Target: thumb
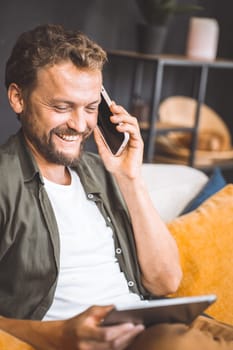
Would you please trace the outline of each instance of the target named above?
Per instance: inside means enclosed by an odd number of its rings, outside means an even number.
[[[95,323],[98,324],[103,320],[106,316],[114,307],[114,305],[109,305],[107,306],[94,306],[90,307],[87,311],[88,311],[89,316],[93,318]]]

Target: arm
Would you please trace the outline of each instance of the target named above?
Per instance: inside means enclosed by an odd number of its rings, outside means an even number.
[[[157,295],[164,295],[175,291],[180,283],[181,273],[178,251],[175,241],[162,221],[153,205],[150,197],[143,181],[141,173],[141,167],[143,155],[143,144],[137,120],[126,112],[123,107],[118,106],[113,103],[111,107],[114,115],[111,119],[113,123],[122,123],[116,127],[120,132],[126,131],[130,133],[130,141],[123,153],[118,157],[113,157],[104,144],[96,129],[95,132],[95,137],[100,155],[107,169],[112,173],[116,180],[127,205],[131,218],[133,227],[139,262],[142,273],[142,281],[145,287],[151,292]]]
[[[104,327],[99,326],[100,322],[112,308],[108,306],[101,307],[97,306],[93,306],[86,311],[79,315],[70,319],[61,321],[47,321],[47,322],[24,320],[7,319],[7,318],[0,318],[0,329],[1,329],[7,332],[29,344],[38,350],[73,350],[82,349],[97,350],[95,349],[103,350],[113,348],[117,350],[122,350],[126,348],[136,336],[144,329],[142,325],[133,326],[133,324],[127,323],[118,326]]]

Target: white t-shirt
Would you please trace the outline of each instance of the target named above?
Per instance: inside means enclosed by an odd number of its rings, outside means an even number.
[[[71,176],[71,184],[66,186],[57,184],[44,179],[45,187],[51,202],[57,222],[60,238],[60,269],[57,286],[53,303],[45,315],[44,320],[49,320],[64,319],[75,315],[83,311],[91,305],[99,305],[132,303],[140,300],[139,296],[129,290],[124,273],[120,271],[119,264],[115,256],[115,250],[112,230],[106,223],[95,203],[87,198],[78,176],[74,171],[70,170]]]

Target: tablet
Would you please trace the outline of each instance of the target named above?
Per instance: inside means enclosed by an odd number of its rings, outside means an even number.
[[[105,326],[121,324],[128,322],[136,324],[142,324],[146,327],[159,323],[182,323],[189,324],[199,315],[205,310],[216,300],[216,296],[211,294],[212,295],[206,295],[185,297],[169,298],[146,301],[128,306],[116,306],[105,318],[102,324]]]

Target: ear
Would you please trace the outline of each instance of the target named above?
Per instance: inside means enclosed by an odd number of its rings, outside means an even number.
[[[12,108],[16,114],[18,114],[22,113],[23,109],[24,103],[21,90],[16,83],[11,83],[8,89],[8,96],[9,102]]]

